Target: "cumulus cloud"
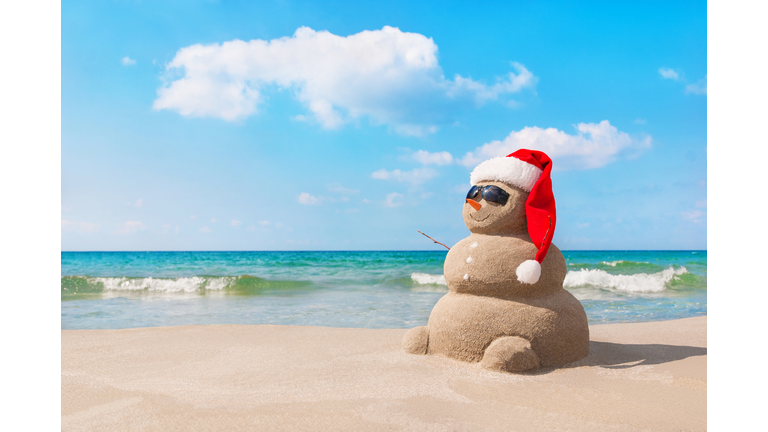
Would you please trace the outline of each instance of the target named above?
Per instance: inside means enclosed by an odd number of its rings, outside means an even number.
[[[417,33],[402,32],[397,28],[386,26],[380,30],[365,31],[345,37],[304,27],[297,29],[293,36],[270,40],[233,41],[207,45],[196,44],[180,49],[170,63],[166,64],[167,74],[152,107],[157,110],[168,109],[190,117],[212,117],[233,121],[256,114],[267,87],[290,88],[307,110],[307,115],[300,114],[292,118],[302,121],[313,117],[323,128],[334,129],[353,119],[366,117],[374,124],[387,124],[400,134],[418,136],[434,133],[440,125],[453,122],[457,111],[477,106],[536,85],[537,78],[520,63],[510,63],[514,70],[490,85],[457,75],[451,80],[445,77],[437,61],[437,46],[432,39]]]
[[[686,93],[690,93],[702,95],[707,95],[707,77],[705,76],[704,78],[696,82],[697,83],[687,85],[685,89]]]
[[[699,223],[705,215],[705,213],[701,211],[697,210],[690,210],[692,211],[687,211],[681,212],[681,217],[684,219],[689,220],[695,223]]]
[[[385,199],[384,205],[387,207],[395,207],[400,206],[404,203],[400,202],[395,202],[395,199],[404,197],[402,196],[404,195],[394,192],[392,192],[386,196],[386,201]]]
[[[426,166],[425,168],[417,168],[410,171],[402,171],[399,169],[395,169],[391,171],[387,171],[386,169],[381,169],[372,173],[371,177],[375,179],[386,180],[391,180],[409,183],[413,185],[418,185],[438,175],[437,171]]]
[[[634,156],[651,147],[651,137],[647,136],[640,140],[632,138],[629,134],[619,131],[606,120],[599,123],[580,123],[575,126],[576,134],[572,135],[554,128],[525,127],[519,131],[513,131],[503,140],[492,141],[468,153],[459,162],[468,167],[473,167],[483,161],[494,157],[505,156],[521,148],[543,151],[554,160],[553,168],[558,170],[589,169],[601,167],[616,160],[620,156]]]
[[[198,231],[201,233],[209,233],[213,231],[213,230],[206,226],[204,226]]]
[[[232,219],[230,224],[231,224],[232,227],[238,227],[243,224],[242,223],[242,222],[238,220],[236,220]]]
[[[327,185],[329,191],[341,194],[349,195],[351,194],[355,194],[359,192],[359,190],[355,189],[347,188],[342,186],[338,183],[333,183],[335,184],[331,184]]]
[[[120,224],[116,224],[117,228],[116,232],[122,234],[133,234],[141,230],[146,229],[145,225],[139,221],[127,221]]]
[[[430,152],[423,150],[419,150],[413,154],[413,158],[417,161],[425,165],[433,164],[436,165],[448,165],[453,162],[453,158],[451,154],[446,151],[430,153]]]
[[[126,56],[121,59],[121,64],[125,66],[134,65],[136,64],[136,60],[132,59],[127,56]]]
[[[313,196],[308,193],[304,192],[301,192],[297,199],[299,203],[306,205],[317,205],[321,204],[321,200],[318,198]]]
[[[85,222],[74,222],[61,219],[61,227],[62,231],[69,231],[73,230],[81,233],[94,232],[98,231],[100,226],[97,224]]]
[[[665,79],[679,80],[679,76],[677,72],[670,68],[665,67],[661,67],[658,71],[661,76]]]

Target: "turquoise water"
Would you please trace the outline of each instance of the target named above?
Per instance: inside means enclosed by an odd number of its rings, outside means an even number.
[[[426,324],[432,307],[448,290],[442,274],[446,251],[376,252],[61,252],[61,324],[63,329],[94,329],[203,324],[264,324],[375,328],[406,328]],[[582,302],[591,323],[652,321],[706,315],[707,251],[564,251],[569,270],[564,286]]]

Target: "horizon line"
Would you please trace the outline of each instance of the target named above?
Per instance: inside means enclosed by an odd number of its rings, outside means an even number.
[[[421,250],[387,249],[376,250],[370,249],[363,249],[359,250],[79,250],[59,251],[62,253],[118,253],[141,252],[147,253],[152,252],[161,252],[165,253],[170,252],[437,252],[448,251],[439,249],[431,250],[419,249]],[[708,249],[566,249],[559,249],[563,252],[702,252],[706,252]]]

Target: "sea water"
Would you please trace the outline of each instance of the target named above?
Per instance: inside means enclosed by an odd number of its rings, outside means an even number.
[[[426,324],[432,307],[448,290],[442,272],[447,251],[392,251],[330,252],[61,252],[61,329],[104,329],[201,324],[263,324],[374,328],[407,328]],[[707,315],[707,251],[563,251],[568,269],[564,285],[584,306],[590,323],[639,322]]]

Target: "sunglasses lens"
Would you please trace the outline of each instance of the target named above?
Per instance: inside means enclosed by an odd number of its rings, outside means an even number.
[[[502,205],[506,204],[509,194],[502,189],[496,186],[490,185],[492,186],[487,186],[483,189],[482,194],[483,199],[490,202],[494,202]]]
[[[468,193],[466,197],[468,199],[475,199],[478,195],[480,193],[480,189],[476,186],[472,186]]]

